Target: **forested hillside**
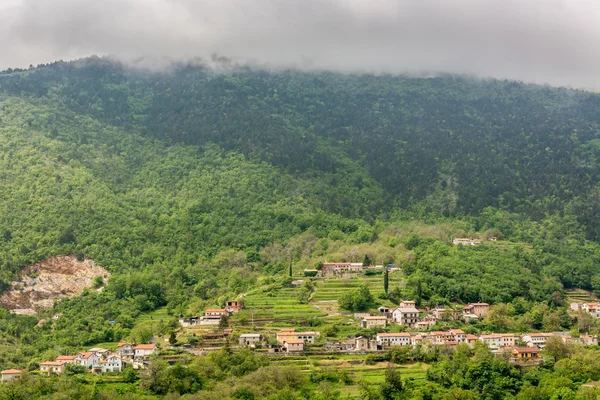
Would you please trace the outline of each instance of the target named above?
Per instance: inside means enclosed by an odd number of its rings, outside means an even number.
[[[517,297],[531,306],[520,308],[526,322],[534,303],[561,307],[566,287],[600,291],[600,94],[498,81],[477,81],[449,76],[423,79],[382,75],[349,75],[228,68],[219,70],[181,65],[162,72],[138,71],[105,59],[92,58],[0,73],[0,289],[4,290],[24,266],[63,253],[91,259],[114,274],[104,291],[59,303],[54,310],[70,317],[52,328],[34,329],[37,318],[5,315],[0,328],[6,346],[19,345],[19,354],[10,359],[0,354],[2,364],[22,362],[52,349],[69,349],[128,337],[138,315],[166,305],[170,315],[194,313],[262,285],[273,284],[286,278],[290,263],[296,273],[327,259],[362,261],[367,253],[374,262],[401,265],[408,282],[401,295],[432,305],[471,301],[510,302]],[[451,247],[453,236],[498,236],[505,244],[469,249]],[[523,324],[538,329],[541,322]]]

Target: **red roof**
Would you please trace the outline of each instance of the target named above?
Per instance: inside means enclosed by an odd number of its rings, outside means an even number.
[[[451,333],[456,334],[464,334],[465,332],[463,330],[459,329],[454,329],[450,330]]]
[[[122,347],[126,345],[134,346],[133,345],[133,343],[123,342],[119,343],[118,343],[117,347]]]
[[[19,374],[23,372],[22,370],[10,369],[8,369],[0,372],[2,374]]]
[[[65,362],[63,361],[46,361],[40,364],[41,365],[57,366],[61,366],[65,364]]]
[[[95,354],[92,352],[82,352],[78,354],[83,358],[86,359],[90,357]]]

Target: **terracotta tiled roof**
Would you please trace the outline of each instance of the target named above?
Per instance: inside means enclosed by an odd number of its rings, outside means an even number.
[[[63,361],[46,361],[42,363],[39,365],[56,366],[61,366],[65,364],[65,362]]]
[[[411,336],[410,333],[378,333],[377,336],[384,337],[409,337]]]
[[[513,350],[513,352],[524,353],[539,353],[540,351],[541,350],[536,347],[514,347]]]
[[[13,369],[9,369],[0,372],[2,374],[19,374],[23,372],[24,371]]]
[[[56,358],[56,361],[73,361],[76,357],[77,356],[72,356],[64,355]]]
[[[142,344],[135,346],[135,349],[138,350],[151,350],[155,348],[157,346],[154,344]]]
[[[80,358],[82,358],[86,359],[94,355],[94,353],[92,352],[82,352],[78,354],[82,357]]]

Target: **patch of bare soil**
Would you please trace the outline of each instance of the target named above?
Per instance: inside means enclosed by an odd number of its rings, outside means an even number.
[[[95,276],[102,276],[105,283],[110,277],[110,273],[90,260],[79,261],[75,256],[68,256],[56,256],[28,266],[21,271],[19,275],[20,279],[11,283],[11,290],[4,293],[0,299],[0,304],[16,313],[33,315],[39,309],[52,307],[54,300],[62,298],[80,295],[84,289],[92,287]]]

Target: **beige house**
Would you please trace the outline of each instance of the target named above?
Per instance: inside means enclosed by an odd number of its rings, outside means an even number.
[[[381,327],[385,328],[387,325],[387,317],[383,316],[367,316],[369,317],[364,317],[362,321],[361,322],[361,326],[366,329],[372,328],[375,327]]]
[[[21,370],[12,369],[8,369],[8,370],[1,371],[1,378],[2,382],[10,382],[15,380],[19,378],[23,371]]]
[[[294,329],[289,328],[285,329],[281,329],[277,334],[277,341],[282,344],[284,341],[295,340],[301,340],[307,344],[314,344],[316,340],[320,335],[320,333],[311,331],[301,332],[296,332]]]
[[[66,364],[64,361],[46,361],[40,364],[40,370],[48,375],[53,374],[60,374],[64,373]]]
[[[304,342],[303,340],[291,339],[287,339],[289,340],[283,342],[283,347],[285,351],[290,352],[300,352],[304,351]]]
[[[71,364],[75,363],[75,358],[76,360],[77,356],[73,356],[63,355],[56,358],[56,361],[63,362],[68,363],[66,364]]]
[[[474,315],[480,318],[483,317],[487,316],[489,309],[489,304],[485,303],[470,303],[463,308],[463,314],[467,314]]]
[[[239,337],[239,345],[242,346],[254,346],[258,343],[260,343],[262,339],[262,335],[260,334],[241,334]]]

